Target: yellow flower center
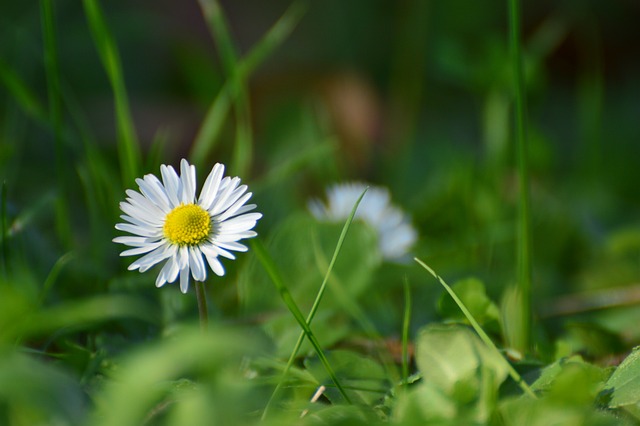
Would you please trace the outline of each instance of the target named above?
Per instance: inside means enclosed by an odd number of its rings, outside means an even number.
[[[201,244],[208,236],[211,229],[211,220],[209,214],[202,208],[195,204],[181,204],[168,213],[165,219],[163,230],[165,237],[174,244],[191,246]]]

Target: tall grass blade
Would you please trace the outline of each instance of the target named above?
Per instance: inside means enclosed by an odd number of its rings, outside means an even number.
[[[293,3],[280,18],[255,45],[244,58],[238,61],[235,68],[236,78],[241,81],[246,81],[251,73],[282,43],[293,30],[301,18],[306,8],[307,1],[298,0]],[[215,148],[219,133],[230,109],[231,101],[236,98],[237,94],[234,89],[234,80],[229,80],[225,84],[209,108],[192,146],[189,157],[195,165],[201,165]]]
[[[5,62],[0,59],[0,81],[6,88],[20,107],[33,119],[42,124],[48,125],[48,119],[45,110],[37,96],[21,78],[18,74],[9,67]]]
[[[128,96],[125,84],[117,45],[108,27],[103,13],[97,0],[83,0],[86,15],[98,53],[102,61],[114,94],[115,113],[118,141],[118,150],[123,182],[124,187],[131,185],[139,174],[141,167],[141,153],[130,111]]]
[[[367,337],[372,339],[374,343],[374,349],[382,362],[386,372],[392,381],[397,381],[400,377],[392,358],[386,348],[384,340],[378,331],[374,323],[369,318],[362,308],[358,304],[349,293],[344,286],[336,276],[330,276],[330,288],[337,301],[346,312],[346,313],[352,317],[363,331]],[[322,251],[315,235],[313,235],[312,242],[319,270],[324,271],[328,270],[328,263]]]
[[[339,254],[354,216],[361,201],[368,189],[368,186],[359,197],[354,205],[352,210],[344,225],[335,248],[332,258],[321,285],[315,300],[304,324],[310,325],[316,313],[326,289],[327,284],[337,258]],[[269,409],[282,386],[291,367],[300,349],[304,340],[305,330],[300,335],[292,352],[279,382],[271,396],[263,413],[262,418],[266,418]],[[339,388],[346,401],[351,402],[340,386]]]
[[[285,284],[275,263],[265,248],[259,240],[252,240],[250,243],[253,251],[276,287],[283,301],[303,330],[302,337],[307,336],[317,355],[323,366],[346,401],[350,403],[350,400],[344,389],[340,383],[323,350],[311,329],[309,324],[303,315]],[[293,360],[291,356],[282,377],[263,412],[262,419],[266,418],[268,410],[274,400],[277,393],[286,374],[293,364]],[[297,343],[296,348],[300,349]]]
[[[8,232],[7,199],[7,184],[4,180],[1,187],[0,196],[0,245],[1,254],[0,258],[3,276],[6,278],[9,265],[8,260]]]
[[[513,85],[515,104],[515,138],[519,187],[517,233],[517,259],[518,271],[517,284],[520,290],[521,303],[519,312],[521,328],[518,333],[512,335],[517,337],[517,341],[507,342],[513,347],[523,352],[527,351],[531,346],[532,310],[531,303],[532,285],[530,207],[528,159],[527,149],[525,89],[524,85],[520,33],[520,17],[519,0],[508,0],[509,10],[510,41],[511,53],[511,64],[513,75]]]
[[[56,261],[46,279],[40,292],[39,299],[39,303],[42,305],[46,297],[56,280],[63,268],[74,258],[75,254],[72,252],[67,252]]]
[[[412,299],[411,294],[411,290],[408,279],[405,275],[403,280],[404,298],[405,305],[404,309],[402,331],[402,374],[403,382],[408,386],[409,376],[409,334],[411,314]]]
[[[537,399],[536,395],[518,373],[504,357],[488,335],[487,335],[471,313],[449,285],[427,265],[417,258],[413,259],[431,274],[442,285],[458,306],[472,326],[481,339],[489,348],[493,350],[496,354],[504,363],[511,377],[520,387],[526,394],[535,399]]]
[[[246,77],[238,71],[239,65],[238,54],[233,42],[223,10],[218,0],[198,0],[201,6],[220,56],[228,79],[231,83],[232,91],[235,95],[233,99],[236,118],[236,137],[233,160],[231,170],[237,175],[247,175],[250,166],[252,154],[252,134],[249,105],[249,101]]]
[[[48,92],[50,121],[53,128],[53,133],[55,149],[55,164],[58,190],[58,194],[55,205],[56,219],[56,228],[58,236],[65,247],[70,248],[72,241],[71,222],[68,207],[70,205],[67,194],[70,193],[69,186],[70,179],[67,172],[71,170],[66,161],[63,136],[62,99],[60,87],[60,77],[55,29],[55,23],[54,6],[52,0],[40,0],[41,9],[44,47],[44,60]]]

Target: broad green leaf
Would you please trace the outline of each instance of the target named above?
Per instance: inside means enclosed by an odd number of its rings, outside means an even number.
[[[3,346],[0,350],[0,405],[2,409],[0,413],[0,423],[5,424],[17,425],[72,424],[86,424],[84,420],[86,413],[86,402],[84,398],[84,392],[79,383],[50,363],[41,362],[16,350],[8,350]]]
[[[632,425],[613,414],[599,410],[590,405],[578,406],[572,406],[547,398],[535,400],[527,398],[504,399],[500,406],[500,412],[501,424],[505,426],[547,426],[551,425],[574,426],[613,426]]]
[[[95,392],[96,410],[91,424],[97,426],[155,424],[203,424],[202,422],[192,423],[195,417],[187,415],[190,409],[198,409],[197,414],[215,424],[247,424],[246,413],[259,408],[264,404],[264,394],[260,395],[250,380],[251,372],[249,359],[264,351],[264,341],[252,332],[237,328],[212,327],[205,333],[195,327],[180,329],[162,341],[153,343],[134,351],[129,351],[119,363],[117,370],[113,373],[116,377]],[[179,423],[157,423],[167,414]],[[198,377],[193,382],[184,377]],[[203,397],[208,403],[203,404]]]
[[[457,415],[479,422],[485,422],[490,419],[495,409],[498,389],[508,374],[508,367],[498,353],[487,347],[473,331],[465,327],[433,324],[425,327],[420,331],[416,341],[416,363],[423,376],[423,380],[429,386],[433,386],[446,397],[456,403]],[[430,404],[425,399],[424,404]]]
[[[609,402],[609,407],[615,408],[640,402],[640,347],[636,347],[632,352],[618,367],[605,384],[605,389],[611,392],[611,399]]]

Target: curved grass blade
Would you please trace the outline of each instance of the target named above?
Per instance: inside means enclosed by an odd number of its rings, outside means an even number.
[[[236,137],[232,167],[231,168],[235,174],[246,175],[250,166],[252,154],[252,134],[249,105],[249,101],[246,77],[238,72],[238,54],[233,42],[223,10],[218,0],[199,0],[199,1],[223,64],[228,79],[231,83],[232,91],[235,95],[233,99],[236,119]]]
[[[342,230],[328,268],[315,300],[306,320],[302,322],[308,329],[316,313],[321,301],[336,260],[339,254],[358,207],[361,201],[368,189],[368,186],[358,198]],[[306,330],[303,326],[303,331],[300,335],[292,352],[279,382],[269,400],[262,415],[262,419],[265,419],[269,410],[282,386],[303,342]],[[333,371],[326,370],[336,385],[347,402],[351,403],[350,399],[338,382]],[[280,290],[282,296],[284,288],[293,305],[297,308],[289,292],[281,283]],[[320,357],[320,353],[318,353],[319,358],[324,358],[324,354]],[[272,265],[274,270],[276,265]]]
[[[54,6],[52,0],[41,0],[41,9],[44,45],[44,59],[49,101],[49,113],[53,131],[55,150],[55,163],[58,191],[55,206],[56,220],[55,220],[58,237],[67,248],[71,248],[72,238],[70,216],[68,208],[69,202],[66,194],[70,193],[68,186],[69,178],[67,174],[70,169],[65,162],[66,157],[63,142],[62,99],[60,84],[60,77],[55,30]]]
[[[243,81],[247,79],[254,69],[270,55],[287,37],[293,30],[301,18],[306,8],[307,1],[298,0],[291,5],[282,16],[268,31],[260,41],[251,49],[247,55],[237,62],[235,70],[238,79]],[[209,108],[192,146],[189,157],[195,165],[200,165],[206,159],[215,147],[219,133],[230,109],[231,101],[238,95],[234,90],[233,81],[229,80],[225,84]]]
[[[285,304],[303,330],[301,334],[303,339],[305,334],[307,336],[323,366],[346,401],[350,402],[349,398],[339,381],[335,373],[322,349],[309,324],[304,317],[285,284],[272,258],[259,240],[252,240],[250,244],[258,259],[266,271],[279,292]],[[269,408],[293,363],[294,357],[290,357],[282,377],[263,412],[262,419],[266,418],[266,414]],[[301,344],[300,339],[296,346],[298,349]]]
[[[481,339],[489,348],[493,350],[496,354],[505,364],[510,376],[521,388],[526,394],[535,399],[538,398],[528,385],[521,377],[519,374],[503,356],[488,335],[484,331],[464,304],[458,297],[448,284],[428,266],[423,262],[417,258],[413,259],[431,274],[435,278],[436,278],[449,294],[461,310]]]
[[[37,96],[21,78],[17,73],[8,66],[5,62],[0,59],[0,81],[6,88],[20,107],[31,117],[40,123],[48,126],[48,119],[45,110]]]
[[[131,116],[127,92],[122,71],[118,49],[114,39],[107,25],[98,0],[83,0],[85,11],[97,50],[106,72],[114,94],[115,112],[118,140],[118,150],[124,186],[131,185],[139,174],[141,166],[141,154],[139,145]]]
[[[386,347],[384,340],[374,324],[359,305],[351,296],[336,276],[331,276],[331,289],[338,302],[341,306],[355,321],[361,328],[368,337],[372,339],[376,353],[382,362],[386,372],[392,381],[396,381],[400,380],[400,376],[390,355]],[[328,264],[315,235],[314,234],[312,241],[319,270],[328,270]]]

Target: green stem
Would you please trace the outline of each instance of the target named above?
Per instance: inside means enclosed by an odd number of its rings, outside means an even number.
[[[531,347],[531,304],[532,282],[530,210],[529,179],[527,156],[527,145],[525,111],[525,90],[524,85],[520,36],[520,15],[519,0],[508,0],[509,8],[510,41],[515,103],[515,137],[519,186],[518,215],[518,239],[517,246],[518,282],[520,297],[520,321],[516,322],[522,326],[517,334],[517,341],[512,343],[517,350],[526,351]]]
[[[206,296],[204,282],[196,281],[196,291],[201,330],[204,332],[207,331],[208,325],[208,312]]]
[[[411,292],[408,279],[405,275],[403,282],[404,286],[404,293],[405,305],[402,330],[402,370],[403,382],[405,383],[405,387],[408,387],[409,373],[409,353],[408,349],[409,339],[409,330],[411,314]]]

